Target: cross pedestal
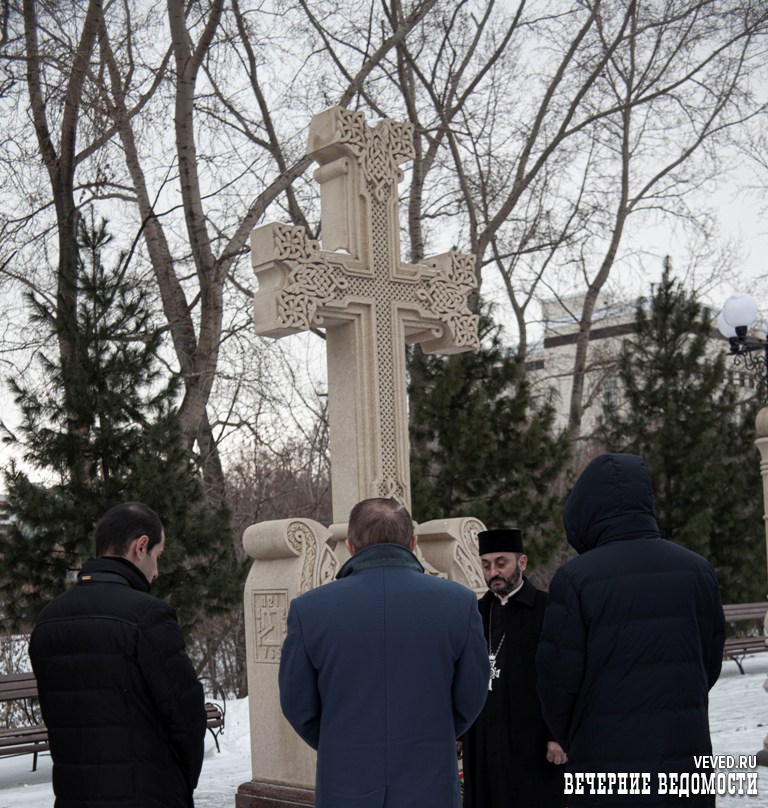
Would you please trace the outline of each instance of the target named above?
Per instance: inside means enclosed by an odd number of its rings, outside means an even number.
[[[385,120],[370,128],[361,112],[334,107],[316,115],[310,126],[309,153],[319,165],[314,175],[321,188],[322,246],[307,237],[304,228],[272,223],[255,229],[251,237],[252,261],[259,286],[253,305],[256,333],[277,338],[319,327],[326,330],[333,524],[329,532],[313,523],[303,549],[306,589],[323,582],[336,569],[327,554],[334,542],[345,537],[348,514],[357,501],[371,497],[393,497],[410,508],[410,486],[406,364],[406,344],[419,343],[426,352],[454,353],[478,348],[477,316],[470,311],[467,300],[476,287],[474,256],[446,252],[414,265],[401,261],[397,187],[403,176],[401,165],[414,156],[412,125]],[[252,746],[253,781],[238,789],[237,808],[259,808],[313,804],[314,755],[292,732],[280,713],[277,692],[277,666],[259,657],[259,622],[265,590],[281,594],[281,605],[295,595],[296,558],[286,546],[284,522],[259,524],[257,533],[246,532],[246,548],[256,561],[245,594]],[[475,539],[481,522],[468,518],[432,522],[417,531],[423,541],[425,566],[433,573],[455,578],[476,590],[483,586]],[[257,737],[282,747],[270,755]],[[281,631],[285,630],[285,612],[277,611],[274,616],[283,620]]]
[[[315,752],[296,737],[291,726],[281,717],[277,675],[290,600],[303,592],[332,580],[340,566],[328,543],[329,531],[318,523],[307,519],[288,519],[252,525],[245,532],[243,541],[246,552],[254,559],[245,587],[245,629],[248,639],[246,651],[249,692],[252,770],[253,780],[240,786],[236,796],[236,808],[282,808],[314,805]]]

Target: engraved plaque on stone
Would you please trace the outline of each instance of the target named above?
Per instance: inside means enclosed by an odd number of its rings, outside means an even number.
[[[254,654],[254,661],[279,663],[282,645],[285,638],[287,622],[288,602],[288,590],[270,591],[253,591],[253,613],[255,617],[255,635],[252,639],[250,646]]]

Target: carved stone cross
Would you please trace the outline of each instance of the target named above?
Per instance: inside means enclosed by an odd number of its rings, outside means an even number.
[[[371,129],[362,112],[333,107],[314,117],[310,127],[309,154],[320,164],[314,175],[321,187],[322,249],[307,237],[304,228],[271,223],[252,232],[252,261],[259,285],[254,304],[256,332],[275,338],[324,326],[327,343],[331,467],[334,521],[345,523],[352,505],[371,496],[394,497],[410,508],[410,486],[405,343],[420,343],[426,352],[456,353],[477,348],[477,316],[469,312],[467,297],[476,287],[473,256],[447,253],[425,259],[423,264],[406,264],[400,258],[397,187],[403,176],[400,165],[413,157],[413,126],[386,119]]]

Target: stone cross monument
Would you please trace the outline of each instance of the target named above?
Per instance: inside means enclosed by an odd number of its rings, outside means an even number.
[[[321,187],[322,249],[305,235],[304,228],[271,223],[252,232],[252,259],[260,287],[255,299],[256,332],[276,338],[318,326],[326,327],[334,521],[343,521],[356,501],[372,496],[393,497],[409,506],[410,486],[404,342],[419,342],[426,352],[457,353],[477,347],[477,317],[467,308],[467,297],[476,287],[473,256],[449,253],[429,258],[420,266],[401,262],[396,186],[402,177],[399,165],[413,157],[413,125],[386,120],[369,129],[362,113],[334,107],[316,116],[310,128],[309,154],[321,165],[314,174]]]
[[[260,285],[254,302],[256,332],[276,338],[318,327],[326,329],[331,467],[334,524],[328,528],[305,518],[257,524],[245,531],[244,546],[255,561],[244,590],[251,725],[253,781],[242,785],[237,794],[237,808],[314,805],[314,753],[297,737],[279,712],[277,670],[290,598],[333,579],[344,556],[347,516],[356,502],[369,497],[394,497],[410,508],[410,487],[405,344],[418,342],[426,352],[454,353],[477,348],[477,317],[468,308],[468,297],[476,287],[473,256],[449,253],[431,257],[419,264],[404,263],[400,257],[397,187],[403,176],[400,166],[414,156],[412,125],[386,119],[369,128],[362,113],[335,107],[316,115],[310,126],[309,153],[319,165],[314,175],[321,187],[322,248],[307,236],[304,228],[272,223],[252,231],[252,263]],[[438,520],[417,526],[423,563],[429,572],[455,579],[478,591],[485,589],[474,542],[483,525],[474,518]]]

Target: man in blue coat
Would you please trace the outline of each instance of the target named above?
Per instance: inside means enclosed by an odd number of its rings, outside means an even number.
[[[413,552],[416,543],[411,516],[404,506],[392,499],[369,499],[357,504],[350,514],[347,545],[351,556],[338,573],[336,581],[303,594],[291,603],[279,674],[282,711],[297,732],[317,753],[316,808],[457,808],[461,805],[456,756],[456,739],[467,730],[482,708],[489,684],[489,663],[475,594],[457,583],[428,576]]]
[[[568,540],[580,555],[562,566],[552,579],[537,656],[538,688],[545,720],[569,757],[566,785],[569,806],[660,805],[715,806],[715,797],[696,793],[682,799],[671,784],[702,776],[700,756],[712,755],[708,719],[708,691],[715,684],[721,668],[724,636],[724,619],[715,572],[704,558],[661,537],[656,520],[651,480],[642,458],[629,454],[604,454],[593,460],[581,474],[565,506],[564,521]],[[636,787],[615,777],[619,773],[644,776]]]

